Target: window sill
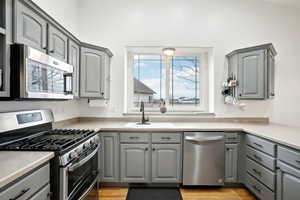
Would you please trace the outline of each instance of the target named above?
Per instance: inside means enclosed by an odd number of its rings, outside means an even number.
[[[148,116],[163,117],[168,116],[172,116],[177,117],[175,116],[182,117],[184,116],[189,117],[215,117],[215,113],[205,112],[200,112],[202,111],[196,112],[182,111],[178,112],[174,111],[172,112],[168,112],[163,114],[158,111],[157,112],[149,111],[145,111],[145,115]],[[123,116],[140,116],[141,114],[142,113],[137,111],[133,111],[131,112],[123,113]]]

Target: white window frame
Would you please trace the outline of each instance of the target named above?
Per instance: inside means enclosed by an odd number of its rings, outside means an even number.
[[[204,114],[213,113],[213,95],[214,91],[213,76],[213,47],[175,47],[176,51],[175,56],[197,56],[201,57],[200,77],[201,82],[199,90],[200,94],[199,98],[201,99],[200,104],[190,109],[181,108],[174,106],[169,106],[169,101],[166,101],[168,113],[171,114]],[[152,55],[160,55],[164,56],[162,52],[163,46],[127,46],[125,49],[125,70],[124,77],[125,81],[124,88],[125,86],[124,105],[124,114],[134,114],[139,112],[139,108],[135,107],[133,103],[134,91],[133,85],[134,71],[134,59],[134,55],[139,54]],[[155,108],[146,108],[147,114],[160,114],[159,109]],[[166,89],[171,82],[166,81]]]

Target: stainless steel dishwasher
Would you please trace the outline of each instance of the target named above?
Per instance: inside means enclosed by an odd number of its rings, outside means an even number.
[[[184,147],[183,170],[183,185],[214,186],[220,186],[224,185],[225,167],[225,140],[223,132],[185,132],[184,135]]]

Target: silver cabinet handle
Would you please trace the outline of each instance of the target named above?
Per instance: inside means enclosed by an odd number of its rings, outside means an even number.
[[[26,188],[28,189],[24,189],[19,193],[21,194],[19,194],[15,197],[13,198],[8,199],[10,200],[16,200],[20,198],[27,193],[30,189],[31,188]]]
[[[260,148],[263,148],[263,145],[259,144],[255,142],[253,144]]]
[[[252,185],[252,186],[257,192],[261,193],[261,188],[260,188],[256,185]]]
[[[128,138],[131,139],[139,139],[139,137],[135,136],[136,137],[131,136],[131,137]]]
[[[255,173],[260,176],[262,175],[261,172],[255,169],[252,169],[254,173]]]
[[[255,154],[254,153],[253,157],[258,160],[261,161],[262,161],[262,158],[258,156]]]
[[[161,137],[162,140],[171,140],[171,138],[169,137]]]

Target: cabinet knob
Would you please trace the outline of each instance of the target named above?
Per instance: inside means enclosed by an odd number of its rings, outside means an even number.
[[[157,149],[153,148],[152,151],[155,151]]]
[[[54,50],[50,50],[50,53],[54,53],[55,51]]]
[[[148,151],[148,148],[145,148],[145,151]]]

